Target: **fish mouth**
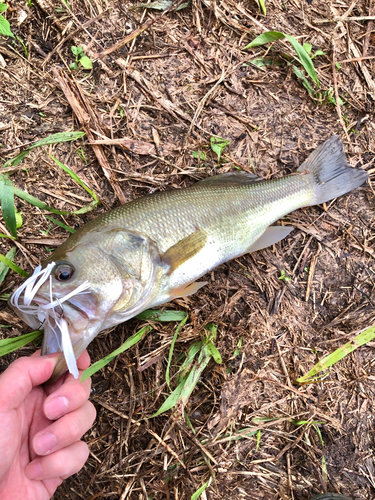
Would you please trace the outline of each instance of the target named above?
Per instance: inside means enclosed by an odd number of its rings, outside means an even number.
[[[58,352],[62,352],[62,360],[58,362],[59,369],[55,369],[52,377],[56,379],[67,369],[76,379],[79,375],[76,360],[91,340],[93,327],[90,328],[91,320],[95,319],[94,323],[98,323],[95,311],[97,304],[94,295],[88,290],[91,285],[87,282],[83,283],[62,297],[57,298],[52,295],[52,281],[51,272],[56,263],[51,262],[42,270],[40,265],[35,269],[33,274],[14,292],[10,299],[10,305],[21,318],[32,328],[44,328],[44,336],[42,350],[42,355]],[[49,294],[39,289],[49,280]]]

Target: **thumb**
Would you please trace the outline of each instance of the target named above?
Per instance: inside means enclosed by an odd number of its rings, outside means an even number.
[[[13,362],[0,376],[0,412],[7,411],[17,408],[22,403],[33,388],[45,382],[50,378],[60,353],[54,353],[50,355],[35,357],[22,357]]]

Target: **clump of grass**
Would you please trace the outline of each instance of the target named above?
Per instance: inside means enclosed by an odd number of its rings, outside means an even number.
[[[300,80],[311,96],[315,98],[316,89],[314,89],[308,78],[308,76],[319,90],[320,85],[312,59],[318,55],[323,55],[323,51],[318,51],[313,55],[311,54],[312,44],[306,44],[302,45],[291,35],[276,31],[269,31],[260,35],[244,48],[244,50],[264,45],[279,40],[286,39],[292,46],[296,54],[292,56],[297,64],[292,64],[293,71]],[[258,57],[256,62],[259,66],[260,63],[266,64],[265,60],[259,61]],[[303,71],[303,70],[307,73],[307,77]]]
[[[95,208],[100,202],[95,192],[88,187],[73,171],[53,157],[51,156],[55,163],[71,177],[77,184],[88,192],[94,201],[80,209],[72,212],[62,210],[58,210],[48,206],[35,197],[16,187],[9,178],[11,171],[0,175],[0,196],[2,213],[6,226],[13,238],[17,238],[17,224],[20,228],[20,215],[17,211],[14,201],[14,197],[17,196],[34,206],[58,215],[79,214],[83,214]],[[85,135],[84,132],[80,131],[76,132],[60,133],[54,134],[36,142],[12,159],[8,160],[3,166],[3,168],[14,167],[18,165],[29,153],[34,148],[48,145],[77,140]]]

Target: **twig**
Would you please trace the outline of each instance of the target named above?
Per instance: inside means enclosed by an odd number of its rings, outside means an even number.
[[[348,142],[350,142],[350,140],[347,132],[346,125],[342,117],[341,109],[340,104],[340,99],[338,90],[338,86],[336,68],[336,60],[335,39],[333,35],[332,42],[332,73],[334,90],[336,103],[336,108],[338,117],[341,125],[345,133]]]
[[[164,448],[174,457],[175,457],[185,470],[186,469],[187,469],[186,465],[182,462],[175,451],[170,448],[168,444],[167,444],[154,432],[150,429],[148,429],[148,431]]]
[[[89,141],[93,142],[95,138],[92,132],[97,130],[103,132],[100,120],[95,111],[89,104],[85,98],[79,86],[75,81],[71,79],[58,68],[53,68],[54,75],[83,129],[84,129]],[[105,176],[111,185],[114,192],[122,204],[127,201],[121,189],[112,175],[109,163],[104,153],[101,145],[93,144],[92,147]],[[104,132],[107,133],[106,129]]]

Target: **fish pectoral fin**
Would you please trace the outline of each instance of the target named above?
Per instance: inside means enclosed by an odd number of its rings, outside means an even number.
[[[162,262],[169,266],[168,275],[170,275],[180,266],[185,262],[193,257],[203,249],[207,241],[207,235],[205,231],[201,230],[197,230],[174,245],[167,250],[162,257]]]
[[[267,228],[260,238],[259,238],[248,248],[247,253],[249,253],[263,249],[268,247],[280,241],[289,235],[294,228],[292,227],[274,226],[270,226],[272,227]]]
[[[196,282],[173,289],[170,295],[170,300],[175,300],[173,299],[179,298],[186,297],[195,293],[201,288],[207,284],[209,283],[205,281],[206,282]]]

